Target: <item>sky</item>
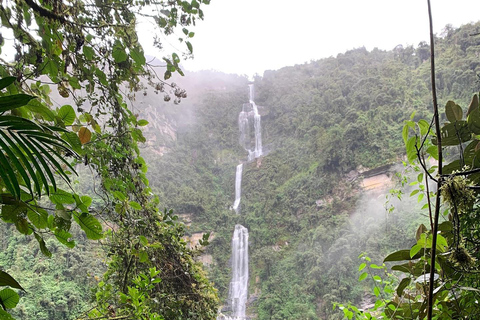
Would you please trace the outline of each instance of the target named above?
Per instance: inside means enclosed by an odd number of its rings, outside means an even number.
[[[204,6],[204,20],[197,23],[192,41],[195,59],[182,62],[184,68],[191,71],[213,70],[250,76],[257,74],[262,75],[265,70],[272,70],[333,56],[348,50],[364,46],[369,50],[376,48],[390,50],[399,44],[416,46],[421,41],[428,41],[429,35],[427,0],[294,0],[212,0],[210,5]],[[433,16],[434,32],[440,34],[447,23],[457,27],[464,24],[480,20],[480,1],[472,0],[431,0]],[[146,40],[145,45],[146,54],[160,56],[163,55],[149,47]]]

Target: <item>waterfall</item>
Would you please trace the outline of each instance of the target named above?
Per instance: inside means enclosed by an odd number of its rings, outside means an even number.
[[[248,229],[240,225],[235,225],[235,229],[232,240],[232,279],[230,283],[228,300],[231,311],[231,316],[223,316],[219,319],[230,320],[242,320],[246,319],[245,315],[248,292]]]
[[[239,207],[241,196],[241,183],[243,168],[243,164],[239,164],[236,169],[235,188],[235,201],[233,205],[233,211],[234,209],[237,214],[239,213]]]
[[[261,125],[261,116],[259,115],[257,106],[253,100],[254,96],[254,86],[253,84],[249,84],[249,101],[252,106],[254,115],[254,119],[255,141],[255,158],[261,157],[263,153],[262,146]]]
[[[249,103],[244,103],[238,117],[238,122],[240,134],[239,139],[239,143],[248,153],[247,158],[247,162],[250,162],[257,158],[261,157],[263,153],[261,127],[261,117],[258,111],[258,108],[254,101],[254,85],[249,83]],[[238,215],[241,196],[241,183],[243,168],[243,164],[239,164],[236,169],[235,190],[235,200],[232,208]],[[253,118],[253,137],[251,134],[252,116]],[[251,147],[254,143],[254,148]],[[254,139],[252,144],[252,137]]]

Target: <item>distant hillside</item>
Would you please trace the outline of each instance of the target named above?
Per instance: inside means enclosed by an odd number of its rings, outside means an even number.
[[[422,42],[417,47],[400,45],[390,51],[355,49],[330,58],[268,72],[255,79],[255,100],[262,118],[263,142],[268,154],[245,166],[242,183],[241,215],[236,215],[230,208],[234,202],[235,166],[247,156],[239,142],[238,115],[244,103],[248,103],[247,78],[213,72],[191,73],[177,83],[187,89],[188,97],[177,106],[167,105],[154,92],[138,98],[138,108],[152,124],[145,131],[151,139],[143,154],[148,163],[151,185],[165,206],[192,220],[191,232],[215,232],[215,237],[206,251],[214,258],[208,269],[224,302],[228,293],[230,246],[234,223],[240,223],[250,230],[250,302],[248,312],[260,319],[336,319],[331,303],[337,301],[366,301],[363,284],[358,283],[358,256],[362,251],[379,260],[390,250],[408,245],[416,221],[423,218],[417,214],[421,205],[414,201],[407,206],[397,203],[393,213],[387,213],[393,200],[386,204],[382,193],[365,193],[361,187],[361,172],[387,164],[400,162],[405,154],[400,129],[415,111],[414,119],[432,118],[428,45]],[[441,106],[450,98],[465,107],[473,92],[479,92],[480,50],[480,23],[447,30],[444,36],[437,38],[437,82]]]

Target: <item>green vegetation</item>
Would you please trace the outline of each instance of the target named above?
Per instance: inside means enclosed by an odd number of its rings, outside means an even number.
[[[429,129],[434,110],[431,106],[429,48],[426,43],[385,51],[360,48],[329,58],[265,73],[255,79],[256,99],[262,119],[265,156],[245,165],[242,186],[241,216],[232,212],[235,166],[247,157],[239,142],[237,117],[243,103],[248,102],[247,78],[211,72],[190,73],[184,81],[174,73],[183,74],[178,53],[165,58],[166,70],[148,65],[134,30],[136,15],[152,18],[160,33],[170,36],[176,27],[181,28],[187,57],[192,51],[190,26],[203,17],[200,7],[210,1],[161,1],[157,18],[146,15],[148,1],[105,1],[99,4],[23,0],[0,5],[1,23],[15,34],[16,62],[0,64],[0,174],[2,238],[0,257],[0,317],[23,319],[215,319],[218,301],[228,297],[230,241],[236,222],[250,229],[250,313],[260,319],[313,319],[370,318],[354,305],[373,306],[372,318],[383,312],[387,317],[423,317],[432,305],[435,316],[447,318],[460,312],[477,313],[477,254],[477,208],[475,194],[464,188],[477,182],[477,148],[480,123],[478,101],[470,98],[479,88],[480,23],[456,29],[448,27],[436,40],[438,105],[447,105],[441,131],[448,162],[441,177],[442,197],[450,200],[437,233],[425,227],[436,214],[425,215],[425,202],[433,196],[424,183],[427,173],[415,166],[391,177],[398,191],[365,191],[360,188],[361,174],[382,166],[402,163],[407,145],[407,162],[434,156],[439,140]],[[432,270],[443,277],[430,304],[424,298],[429,282],[416,280],[427,270],[432,256],[438,259]],[[210,244],[207,248],[189,247],[184,237],[203,232],[200,244]],[[400,280],[388,273],[393,263],[407,259],[412,263],[394,266],[406,276]],[[197,260],[202,253],[212,258],[205,274]],[[191,97],[176,107],[166,103],[174,96],[175,103],[186,97],[185,89]],[[332,309],[333,303],[344,303],[342,311]],[[466,119],[462,108],[471,102]],[[178,216],[192,223],[187,226],[180,222]],[[432,253],[431,247],[439,249],[440,255]],[[163,80],[153,77],[162,71]]]
[[[0,63],[0,196],[2,226],[10,240],[3,244],[0,275],[0,317],[11,319],[10,311],[19,303],[19,293],[28,295],[31,303],[12,312],[24,319],[78,318],[167,319],[210,319],[215,317],[217,302],[216,292],[195,260],[196,250],[188,248],[183,238],[184,227],[171,212],[163,208],[148,186],[147,167],[137,145],[145,141],[141,128],[149,122],[138,118],[129,104],[137,92],[144,89],[147,84],[178,103],[186,92],[167,81],[175,72],[182,74],[178,52],[164,58],[163,79],[158,79],[146,60],[135,29],[137,17],[152,22],[158,37],[154,39],[154,45],[162,47],[160,36],[168,36],[180,28],[183,36],[175,36],[184,46],[184,56],[189,58],[194,50],[189,40],[195,35],[189,29],[203,14],[202,7],[210,1],[172,1],[156,3],[153,13],[149,1],[105,1],[92,3],[87,1],[46,1],[22,0],[0,4],[1,29],[14,35],[14,41],[1,37],[0,48],[15,47],[15,61]],[[91,280],[87,273],[80,274],[74,270],[77,265],[92,266],[91,272],[106,271],[94,289],[94,301],[88,301]],[[86,238],[101,241],[104,250],[99,251],[94,244],[85,243]],[[73,184],[75,171],[81,172],[79,191]],[[97,266],[97,253],[101,254],[107,266]],[[39,275],[46,271],[45,276],[34,282],[32,271]],[[58,249],[59,244],[77,250],[71,252]],[[38,248],[45,257],[53,259],[45,261],[37,256]],[[33,237],[38,241],[38,247],[29,242]],[[17,237],[15,230],[28,238]],[[57,266],[63,256],[66,263]]]
[[[217,86],[206,82],[204,94],[182,104],[177,113],[193,115],[187,125],[175,124],[176,116],[160,104],[155,111],[166,115],[164,126],[169,126],[176,131],[175,139],[162,139],[162,158],[154,147],[141,150],[150,165],[151,186],[177,213],[192,220],[189,232],[214,232],[214,238],[206,252],[214,257],[209,272],[223,302],[228,295],[230,239],[236,222],[250,229],[250,312],[260,319],[341,319],[344,314],[332,309],[332,303],[350,301],[365,306],[375,301],[375,293],[371,294],[368,282],[358,282],[358,257],[367,252],[370,260],[379,262],[391,252],[414,245],[416,240],[411,238],[420,223],[429,223],[422,208],[426,202],[426,196],[419,200],[403,195],[414,191],[403,178],[395,179],[401,191],[378,199],[368,199],[377,195],[362,192],[359,186],[359,172],[389,164],[402,162],[404,151],[402,132],[405,122],[432,118],[428,45],[420,43],[418,47],[397,47],[391,51],[355,49],[331,58],[268,72],[255,79],[255,99],[262,117],[263,137],[267,155],[245,167],[242,182],[241,215],[237,216],[229,207],[233,204],[235,165],[247,159],[244,150],[239,146],[237,117],[243,103],[248,102],[247,79],[217,75],[224,78]],[[454,29],[447,27],[442,37],[437,37],[438,92],[439,104],[444,105],[453,97],[461,105],[468,105],[472,92],[478,91],[478,37],[468,36],[479,32],[480,24]],[[199,77],[196,88],[201,87],[203,79],[199,73],[188,77]],[[375,277],[381,275],[383,270],[373,268]],[[419,173],[405,172],[408,178]]]

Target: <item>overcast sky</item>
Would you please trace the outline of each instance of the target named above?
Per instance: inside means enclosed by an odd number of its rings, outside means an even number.
[[[336,55],[347,50],[364,46],[369,50],[376,47],[387,50],[393,49],[397,44],[414,45],[429,38],[427,0],[294,0],[212,0],[210,5],[204,6],[205,19],[197,23],[193,42],[195,59],[182,63],[187,70],[209,69],[252,76],[256,73],[262,75],[265,70],[276,69]],[[431,0],[434,22],[434,31],[439,34],[446,24],[451,24],[455,27],[480,20],[480,0]],[[162,56],[146,46],[147,54]]]

